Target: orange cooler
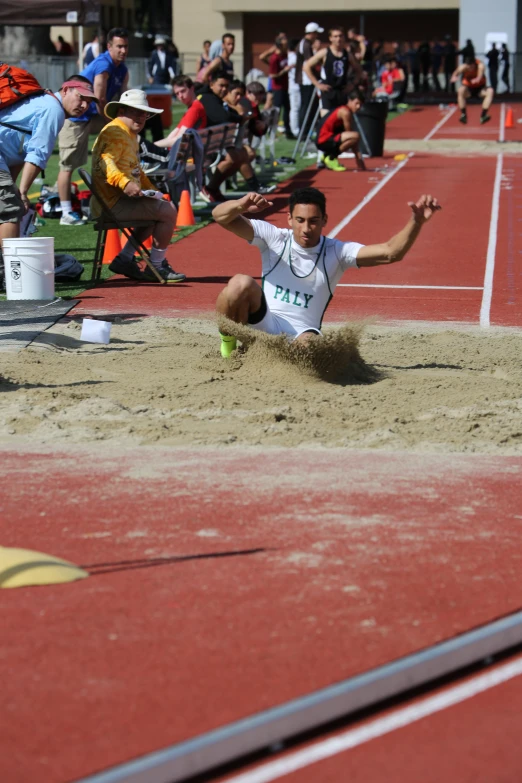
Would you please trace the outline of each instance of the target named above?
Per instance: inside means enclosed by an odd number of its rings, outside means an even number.
[[[149,105],[153,108],[163,109],[163,114],[161,115],[162,125],[165,130],[170,127],[172,123],[172,92],[167,86],[159,85],[150,85],[145,88]]]

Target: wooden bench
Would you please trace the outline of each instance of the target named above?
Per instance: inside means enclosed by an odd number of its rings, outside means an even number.
[[[225,155],[227,149],[235,146],[240,141],[240,126],[236,123],[226,123],[199,130],[198,134],[203,144],[203,172],[204,178],[207,172],[212,172]],[[184,164],[189,177],[189,185],[192,203],[196,200],[197,192],[195,178],[190,176],[194,169],[193,158],[194,158],[193,141],[191,134],[185,132],[181,138],[174,163],[175,168],[180,164]],[[162,168],[155,171],[149,175],[152,180],[159,180],[168,186],[169,180],[173,173],[173,166],[168,169]],[[176,202],[175,196],[172,202]]]

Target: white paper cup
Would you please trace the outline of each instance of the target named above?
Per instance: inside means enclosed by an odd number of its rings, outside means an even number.
[[[83,319],[80,340],[93,343],[109,344],[110,340],[111,322],[89,319]]]

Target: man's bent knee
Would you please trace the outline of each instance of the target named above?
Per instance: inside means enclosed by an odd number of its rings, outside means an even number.
[[[240,297],[252,293],[259,287],[256,281],[250,276],[242,274],[235,274],[229,281],[227,288],[230,294],[236,297]]]

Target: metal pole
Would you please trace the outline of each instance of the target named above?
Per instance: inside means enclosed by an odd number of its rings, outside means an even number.
[[[366,149],[369,156],[372,157],[372,151],[368,142],[366,135],[363,130],[359,119],[356,114],[353,114],[354,119],[357,129]]]
[[[321,109],[320,104],[317,110],[313,121],[310,125],[310,128],[306,139],[303,145],[301,153],[301,157],[304,157],[305,151],[308,144],[310,140],[316,125]]]
[[[79,58],[79,71],[83,70],[83,51],[84,45],[83,26],[81,23],[78,29],[78,36]]]
[[[315,89],[311,97],[302,125],[299,130],[298,138],[297,138],[292,157],[293,160],[296,160],[296,157],[303,133],[306,126],[307,122],[315,97]]]

